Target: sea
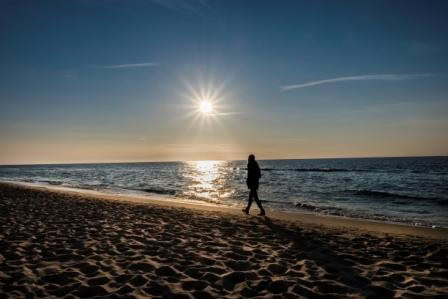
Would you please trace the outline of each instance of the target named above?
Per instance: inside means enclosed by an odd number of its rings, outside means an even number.
[[[448,227],[448,157],[407,157],[403,158],[358,158],[324,159],[270,160],[259,160],[262,176],[260,182],[259,196],[268,212],[273,210],[306,213],[398,223],[415,226],[436,227]],[[189,162],[165,162],[39,165],[0,166],[0,181],[14,181],[92,190],[113,194],[146,196],[151,199],[155,196],[163,200],[183,201],[226,206],[243,207],[247,204],[248,192],[245,182],[247,171],[247,161],[193,161]]]

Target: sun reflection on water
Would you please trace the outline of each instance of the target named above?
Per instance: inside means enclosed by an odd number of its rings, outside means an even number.
[[[184,173],[187,183],[183,195],[193,199],[200,199],[215,203],[219,203],[220,201],[230,197],[235,192],[229,185],[229,181],[231,174],[228,167],[225,167],[226,161],[192,161],[187,163],[187,169]]]

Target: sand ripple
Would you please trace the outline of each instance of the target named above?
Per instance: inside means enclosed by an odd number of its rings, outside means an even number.
[[[448,292],[448,245],[445,241],[401,236],[369,234],[353,229],[341,229],[297,224],[266,218],[236,216],[207,211],[195,211],[186,209],[90,199],[85,196],[44,191],[0,184],[0,298],[13,297],[60,297],[67,296],[82,298],[110,296],[115,297],[211,298],[222,297],[246,298],[261,297],[295,298],[300,297],[363,297],[380,298],[399,297],[418,298],[422,297],[443,298]]]

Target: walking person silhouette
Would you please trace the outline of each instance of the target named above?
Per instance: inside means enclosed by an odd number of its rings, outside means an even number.
[[[246,182],[247,186],[250,190],[249,195],[248,206],[242,210],[244,213],[248,214],[253,201],[254,199],[260,211],[259,216],[265,216],[265,211],[262,206],[261,201],[259,200],[257,191],[259,187],[259,180],[261,176],[261,172],[258,164],[255,159],[255,157],[252,153],[248,158],[248,162],[247,166],[248,174]]]

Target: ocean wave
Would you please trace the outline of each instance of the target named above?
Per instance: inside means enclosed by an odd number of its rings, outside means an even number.
[[[176,191],[175,190],[161,189],[149,188],[146,188],[142,189],[136,189],[139,191],[150,193],[160,194],[167,195],[175,195],[176,193]]]
[[[318,207],[310,204],[304,203],[299,203],[295,204],[296,207],[300,209],[311,211],[318,211],[321,209]]]
[[[356,171],[358,170],[354,170],[339,168],[296,168],[298,169],[294,169],[294,171],[303,172],[343,172]]]
[[[29,179],[18,179],[13,181],[16,181],[28,183],[49,184],[47,185],[62,185],[63,183],[62,181],[52,180],[45,180],[37,179],[39,180]]]
[[[261,168],[262,171],[287,171],[306,172],[341,172],[360,171],[366,171],[364,170],[359,170],[351,169],[353,170],[341,168],[293,168],[287,169],[283,168]]]
[[[376,213],[374,214],[366,212],[353,210],[349,210],[341,208],[325,206],[316,206],[311,204],[305,203],[298,203],[294,205],[298,210],[313,212],[322,215],[327,215],[345,217],[387,222],[398,223],[403,223],[414,226],[421,226],[430,227],[433,225],[431,222],[423,220],[416,221],[415,219],[403,216],[403,217],[382,214]],[[419,211],[419,213],[424,214],[429,214],[425,211]]]
[[[285,205],[289,205],[292,203],[288,202],[279,200],[272,200],[260,199],[261,202],[264,203],[276,204]],[[245,200],[246,200],[246,196],[242,199]]]
[[[52,185],[62,185],[63,183],[62,181],[58,181],[44,180],[40,180],[42,181],[38,181],[40,182]]]
[[[110,185],[106,184],[90,184],[74,183],[70,183],[68,184],[64,184],[65,186],[73,188],[91,190],[98,191],[102,191],[106,190],[110,188]]]
[[[437,203],[442,205],[446,205],[448,204],[448,200],[434,197],[416,196],[412,195],[408,195],[396,193],[387,192],[383,191],[363,190],[357,190],[353,191],[352,190],[348,191],[357,195],[369,197],[382,198],[392,198],[401,199],[416,200],[429,201]]]

